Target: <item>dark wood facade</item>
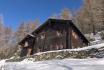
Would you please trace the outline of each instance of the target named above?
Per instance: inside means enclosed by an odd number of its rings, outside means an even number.
[[[55,19],[50,19],[48,20],[34,31],[30,34],[32,35],[27,35],[20,43],[19,41],[19,45],[23,46],[22,47],[21,56],[26,56],[28,54],[33,54],[39,52],[49,51],[54,50],[69,49],[81,47],[88,45],[89,42],[88,41],[84,36],[72,22],[71,20],[67,20]]]

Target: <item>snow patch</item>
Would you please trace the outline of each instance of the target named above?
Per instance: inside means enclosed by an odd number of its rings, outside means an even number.
[[[0,70],[4,70],[5,62],[7,60],[1,60],[0,63]]]
[[[10,63],[6,63],[5,68],[4,66],[4,70],[24,70],[22,69],[27,70],[103,70],[104,68],[104,58],[100,59],[95,58],[85,59],[70,59],[66,58],[68,59],[59,60],[55,60],[41,61],[29,63],[26,63],[22,62],[23,64],[20,64],[21,62],[17,62],[13,63],[14,62]]]

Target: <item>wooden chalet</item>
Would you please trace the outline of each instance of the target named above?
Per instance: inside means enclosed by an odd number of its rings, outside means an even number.
[[[20,57],[21,56],[31,55],[35,53],[49,51],[54,50],[69,49],[81,47],[87,46],[89,43],[89,42],[85,37],[80,31],[73,23],[71,20],[54,19],[48,19],[47,21],[40,26],[30,34],[27,35],[24,39],[19,42],[20,47],[21,45],[22,51],[21,49],[21,53]]]

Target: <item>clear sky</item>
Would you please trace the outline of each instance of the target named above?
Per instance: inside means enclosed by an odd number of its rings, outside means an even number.
[[[74,11],[75,11],[80,8],[80,7],[83,3],[83,1],[81,0],[0,0],[0,13],[3,17],[4,23],[6,26],[10,26],[15,30],[17,29],[20,23],[24,21],[33,20],[37,18],[39,19],[41,23],[42,23],[48,19],[48,17],[54,14],[56,14],[60,13],[63,8],[68,8]]]

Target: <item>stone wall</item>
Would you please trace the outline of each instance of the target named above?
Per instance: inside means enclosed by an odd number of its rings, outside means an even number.
[[[95,48],[83,50],[74,50],[68,49],[62,50],[50,51],[37,53],[31,56],[18,58],[10,59],[6,61],[11,62],[15,61],[13,62],[17,61],[15,62],[20,61],[21,61],[26,58],[33,58],[35,62],[36,61],[41,61],[46,60],[59,59],[72,58],[82,59],[87,58],[92,58],[97,56],[98,57],[100,57],[100,55],[104,54],[104,47],[102,47],[98,49]],[[101,57],[103,57],[102,55]],[[97,55],[98,53],[98,56]]]
[[[58,59],[71,58],[82,58],[80,59],[85,58],[89,56],[88,51],[61,51],[57,52],[53,52],[45,53],[38,55],[37,54],[32,56],[33,59],[34,57],[35,61],[39,61],[46,60]]]

